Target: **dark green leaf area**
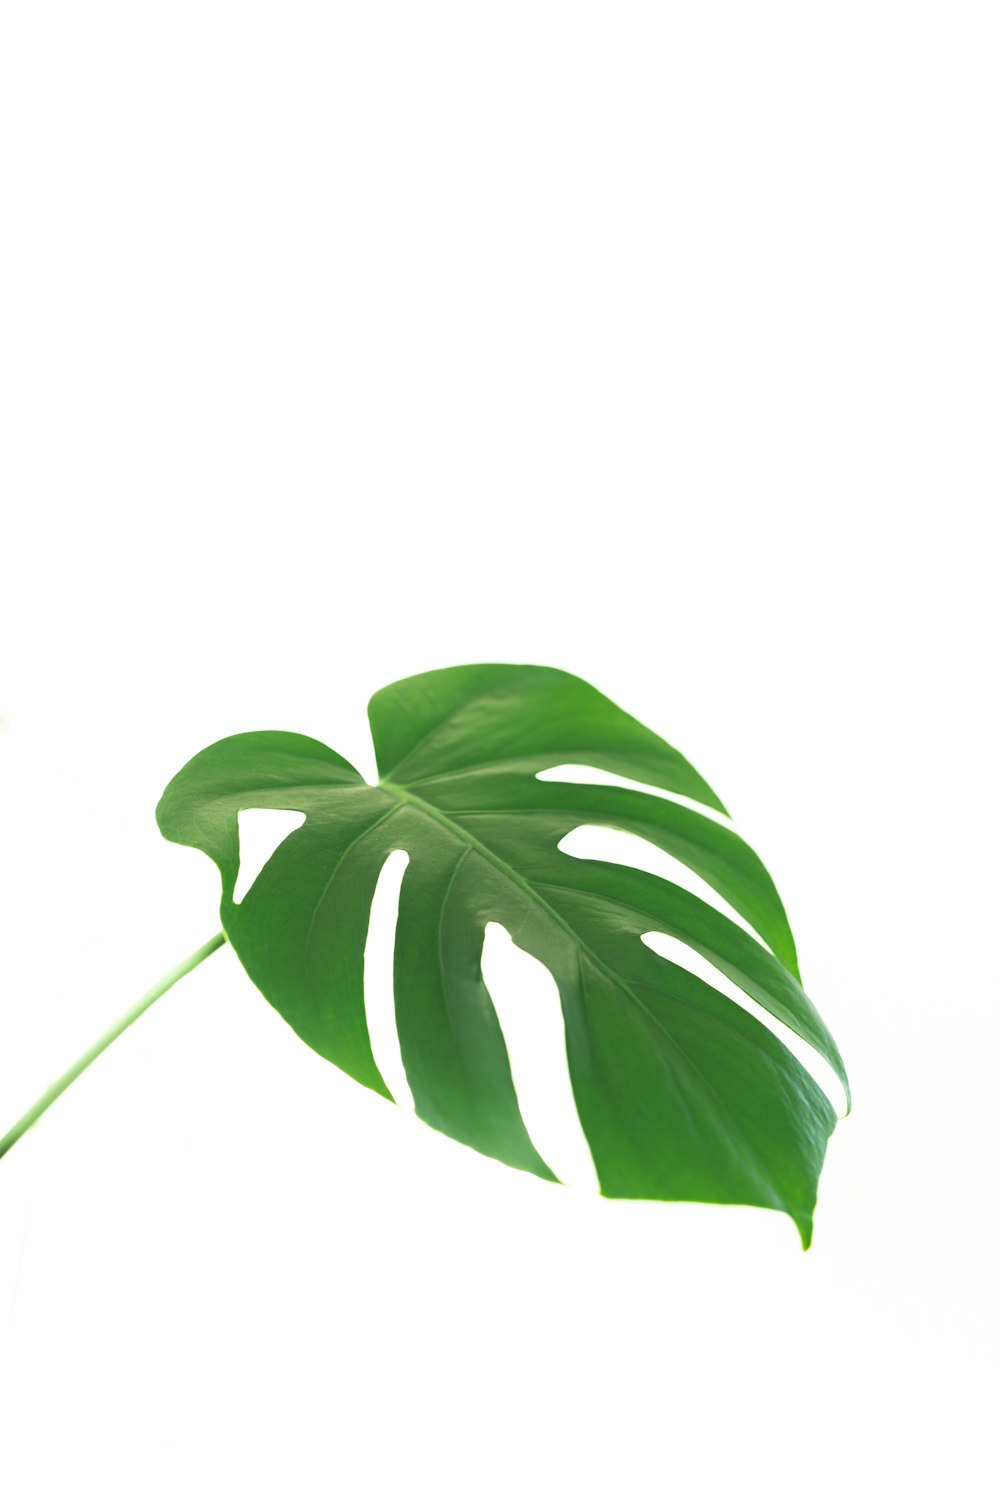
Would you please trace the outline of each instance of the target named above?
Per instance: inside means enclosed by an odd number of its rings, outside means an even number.
[[[486,924],[495,921],[552,972],[561,998],[572,1087],[603,1191],[608,1196],[753,1204],[788,1212],[809,1241],[819,1171],[836,1116],[821,1090],[779,1039],[742,1006],[640,940],[650,931],[674,936],[815,1048],[847,1082],[836,1046],[800,984],[792,935],[772,880],[753,851],[716,817],[643,790],[539,781],[537,773],[565,763],[595,767],[720,810],[715,794],[679,753],[581,680],[548,668],[487,665],[433,672],[395,684],[375,695],[369,710],[382,780],[373,787],[328,747],[299,735],[264,732],[233,736],[198,754],[169,784],[157,812],[165,836],[208,852],[223,874],[222,919],[227,936],[257,987],[311,1047],[368,1087],[389,1095],[372,1053],[364,1004],[364,955],[374,888],[389,853],[402,848],[409,856],[400,896],[394,965],[395,1008],[401,1053],[418,1114],[435,1128],[513,1166],[552,1178],[521,1118],[506,1045],[480,966]],[[557,845],[580,825],[608,826],[641,836],[675,857],[727,901],[762,940],[697,896],[664,879],[616,864],[575,859]],[[304,812],[307,821],[279,845],[240,904],[233,900],[239,866],[238,813],[255,807]]]

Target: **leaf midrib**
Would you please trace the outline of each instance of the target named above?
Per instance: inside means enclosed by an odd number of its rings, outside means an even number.
[[[626,981],[604,962],[576,930],[538,892],[535,887],[504,860],[460,825],[455,823],[440,809],[403,787],[388,780],[381,780],[378,785],[403,801],[412,805],[468,846],[467,851],[475,851],[534,901],[556,925],[562,929],[575,945],[579,958],[584,957],[640,1010],[676,1051],[713,1097],[720,1112],[731,1119],[730,1106],[712,1082],[694,1062],[656,1014],[642,1000]],[[753,1174],[772,1191],[774,1186],[767,1176],[766,1169],[761,1175],[760,1162],[753,1161]],[[737,1141],[738,1148],[745,1154],[745,1144],[739,1130],[731,1132],[731,1138]],[[581,969],[581,988],[585,987]]]
[[[537,891],[536,887],[497,854],[444,812],[407,789],[389,780],[381,780],[379,785],[405,802],[410,803],[490,863],[512,883],[522,890],[573,942],[578,950],[646,1015],[655,1026],[675,1044],[662,1022],[648,1007],[635,992],[594,950],[571,924]]]

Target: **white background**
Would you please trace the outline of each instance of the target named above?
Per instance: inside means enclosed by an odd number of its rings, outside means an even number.
[[[750,1209],[614,1203],[507,1171],[443,1139],[359,1088],[302,1046],[223,951],[153,1009],[0,1164],[0,1485],[10,1497],[198,1495],[842,1495],[992,1492],[995,1315],[996,743],[989,725],[995,563],[984,533],[997,494],[998,36],[995,6],[955,4],[274,4],[8,4],[0,20],[2,391],[0,1130],[153,979],[216,929],[217,876],[204,858],[161,841],[151,814],[164,783],[195,750],[226,733],[268,726],[314,734],[369,771],[365,705],[371,690],[414,671],[471,660],[539,661],[577,671],[677,745],[715,785],[777,878],[797,934],[805,980],[847,1057],[857,1106],[832,1139],[810,1253],[784,1217]]]

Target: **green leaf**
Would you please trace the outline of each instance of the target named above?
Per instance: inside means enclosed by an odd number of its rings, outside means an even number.
[[[426,673],[378,691],[368,708],[381,780],[374,787],[326,745],[292,733],[258,732],[229,737],[196,755],[167,787],[156,814],[165,837],[204,850],[221,869],[223,929],[254,982],[306,1043],[366,1086],[389,1096],[372,1053],[364,1009],[363,965],[371,902],[380,870],[394,849],[410,855],[400,894],[394,973],[395,1005],[402,1058],[419,1116],[440,1130],[506,1163],[552,1179],[521,1119],[502,1032],[480,970],[485,925],[494,920],[553,973],[562,1000],[571,1085],[605,1196],[751,1204],[786,1211],[809,1243],[818,1177],[836,1114],[821,1090],[781,1041],[749,1012],[683,967],[654,953],[640,938],[656,931],[679,939],[809,1044],[847,1081],[837,1048],[800,983],[792,934],[773,883],[751,848],[715,818],[662,796],[617,787],[539,781],[537,773],[566,763],[598,768],[723,811],[714,793],[679,753],[579,678],[546,667],[478,665]],[[603,825],[639,835],[670,853],[710,885],[760,935],[762,942],[703,900],[666,880],[624,866],[576,859],[557,845],[580,825]],[[238,812],[254,808],[298,811],[307,819],[279,845],[239,905],[233,899],[239,867]]]

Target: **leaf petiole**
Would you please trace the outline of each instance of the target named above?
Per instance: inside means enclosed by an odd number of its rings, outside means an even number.
[[[165,975],[91,1045],[73,1065],[47,1089],[22,1117],[0,1140],[0,1159],[4,1156],[21,1137],[86,1068],[167,991],[226,942],[225,933],[219,932]]]

